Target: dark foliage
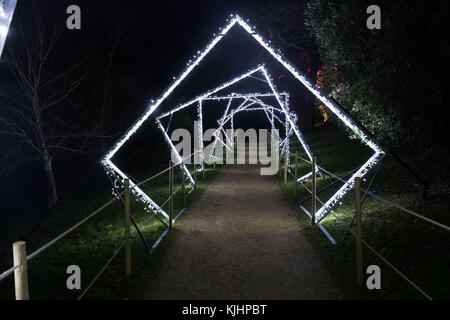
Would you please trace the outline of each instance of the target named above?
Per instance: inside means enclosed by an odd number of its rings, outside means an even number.
[[[449,54],[448,27],[446,23],[450,3],[443,1],[378,1],[377,5],[381,8],[381,30],[369,30],[366,26],[366,21],[369,16],[366,12],[367,7],[372,4],[366,1],[354,0],[345,1],[329,0],[312,0],[308,4],[305,14],[305,23],[318,44],[321,60],[338,68],[341,84],[329,92],[352,111],[369,129],[386,143],[411,150],[427,150],[439,155],[447,154],[447,144],[444,137],[448,135],[448,127],[447,122],[450,115],[445,98],[448,86]]]

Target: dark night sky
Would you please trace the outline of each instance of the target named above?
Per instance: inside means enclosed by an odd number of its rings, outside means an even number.
[[[124,75],[129,75],[138,79],[148,87],[148,99],[155,99],[172,81],[172,77],[184,70],[187,61],[199,50],[203,49],[220,27],[225,25],[227,19],[231,13],[237,13],[243,17],[250,19],[250,23],[255,25],[260,33],[267,38],[270,26],[262,19],[258,19],[254,6],[266,6],[268,1],[171,1],[167,2],[131,1],[117,5],[112,5],[115,1],[100,1],[80,3],[83,13],[83,30],[81,34],[86,33],[88,38],[95,34],[97,38],[103,29],[104,37],[108,37],[108,31],[117,28],[124,30],[116,60],[116,67],[121,69]],[[210,61],[204,60],[200,68],[203,74],[192,74],[192,78],[185,79],[187,84],[204,82],[204,86],[198,89],[199,93],[244,72],[262,62],[270,63],[273,58],[257,56],[264,52],[246,33],[236,30],[222,42],[237,46],[229,48],[225,44],[210,53]],[[286,72],[275,67],[272,71],[274,79]],[[189,89],[181,93],[183,97],[193,90]],[[116,16],[116,21],[112,22],[111,15]],[[302,87],[296,89],[302,92]],[[105,10],[110,14],[104,15]],[[297,57],[293,57],[293,63]],[[115,11],[120,13],[110,13]]]
[[[147,92],[145,101],[137,101],[135,107],[138,115],[146,108],[150,99],[156,99],[172,81],[173,76],[179,75],[186,67],[186,63],[198,50],[202,50],[213,37],[213,33],[226,24],[226,20],[233,12],[249,20],[263,37],[268,38],[270,26],[258,13],[258,9],[269,5],[270,1],[145,1],[89,0],[46,0],[38,2],[38,8],[48,13],[50,18],[64,24],[67,16],[65,10],[69,4],[78,4],[82,11],[82,31],[67,31],[67,44],[63,56],[77,58],[77,53],[95,46],[101,46],[103,41],[107,41],[117,31],[122,32],[120,44],[115,57],[114,68],[122,77],[131,77],[140,83]],[[173,95],[173,100],[188,98],[190,93],[195,92],[200,93],[255,67],[259,63],[263,62],[269,64],[274,60],[267,55],[261,56],[264,51],[244,32],[235,27],[233,32],[203,62],[198,71],[185,81],[187,88]],[[13,42],[15,27],[20,22],[26,24],[29,17],[24,14],[31,0],[19,1],[11,29],[11,33],[7,41]],[[277,83],[279,89],[290,89],[302,97],[299,100],[304,104],[305,91],[300,87],[285,80]],[[272,76],[276,79],[287,71],[275,65],[269,66]],[[293,63],[300,62],[299,56],[287,56]],[[197,90],[191,86],[194,84],[201,84]]]

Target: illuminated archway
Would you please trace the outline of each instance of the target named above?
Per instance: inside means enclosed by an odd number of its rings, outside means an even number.
[[[121,182],[128,177],[112,162],[112,158],[123,145],[142,125],[154,112],[171,94],[189,75],[209,53],[228,33],[233,26],[238,26],[242,28],[246,31],[279,63],[290,72],[290,74],[302,84],[350,129],[355,134],[368,146],[373,150],[373,154],[346,182],[315,214],[316,223],[319,223],[329,214],[334,206],[353,188],[355,177],[363,177],[372,167],[376,165],[386,153],[366,134],[364,129],[344,110],[335,102],[322,93],[320,89],[309,81],[305,76],[285,60],[280,51],[276,51],[249,25],[238,15],[232,15],[228,23],[213,39],[206,47],[203,51],[199,51],[193,61],[189,62],[186,68],[160,96],[160,97],[149,106],[147,110],[125,133],[114,145],[107,153],[101,161],[108,174],[110,174]],[[280,106],[284,109],[284,105],[265,67],[262,65],[231,81],[229,85],[256,72],[262,72],[263,75]],[[145,202],[149,211],[159,213],[168,218],[168,215],[160,208],[143,192],[136,188],[132,188],[136,195]],[[299,133],[291,118],[287,117],[296,134],[300,138]],[[194,103],[213,94],[215,92],[208,92],[203,96],[194,101]],[[136,186],[130,182],[131,188]],[[216,92],[222,89],[218,88]]]

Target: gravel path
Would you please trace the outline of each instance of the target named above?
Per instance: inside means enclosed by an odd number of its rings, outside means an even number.
[[[272,176],[260,176],[258,165],[226,165],[192,207],[184,213],[172,244],[162,258],[158,272],[154,272],[150,286],[142,297],[146,299],[341,299],[343,295],[307,240],[293,210],[284,201],[282,192]]]

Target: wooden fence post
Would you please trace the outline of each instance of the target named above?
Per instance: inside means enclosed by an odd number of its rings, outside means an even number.
[[[298,151],[296,151],[295,156],[295,160],[294,177],[294,196],[296,199],[297,195],[297,189],[298,171]]]
[[[281,179],[282,174],[283,162],[283,157],[282,150],[280,150],[279,153],[279,168],[278,173],[279,171],[279,176]]]
[[[125,273],[128,278],[131,274],[131,250],[130,227],[131,208],[130,193],[129,180],[127,177],[124,181],[124,194],[125,216]]]
[[[287,182],[288,168],[288,149],[286,144],[285,154],[284,157],[285,158],[284,165],[284,183],[286,186]]]
[[[279,167],[278,174],[279,172],[279,177],[281,177],[282,173],[282,155],[280,155],[281,158],[279,160]]]
[[[173,198],[174,198],[173,194],[174,174],[174,169],[172,160],[170,160],[169,163],[169,208],[169,228],[172,228],[173,212]]]
[[[357,282],[359,286],[363,286],[363,272],[362,249],[362,230],[361,207],[360,183],[360,177],[355,177],[355,200],[356,222],[356,260],[357,278]]]
[[[19,241],[14,243],[13,244],[13,262],[14,266],[22,265],[17,270],[16,268],[14,272],[15,290],[15,294],[16,300],[29,300],[29,292],[28,281],[27,266],[26,241]]]
[[[194,180],[195,188],[197,188],[197,183],[198,179],[197,174],[197,166],[194,162]]]
[[[316,157],[313,157],[312,162],[312,191],[311,189],[312,195],[312,213],[311,211],[312,222],[313,226],[315,224],[316,216],[315,218],[316,210]]]
[[[182,184],[183,200],[185,206],[186,204],[186,196],[185,181],[186,179],[185,174],[181,169],[182,179],[181,179]]]

